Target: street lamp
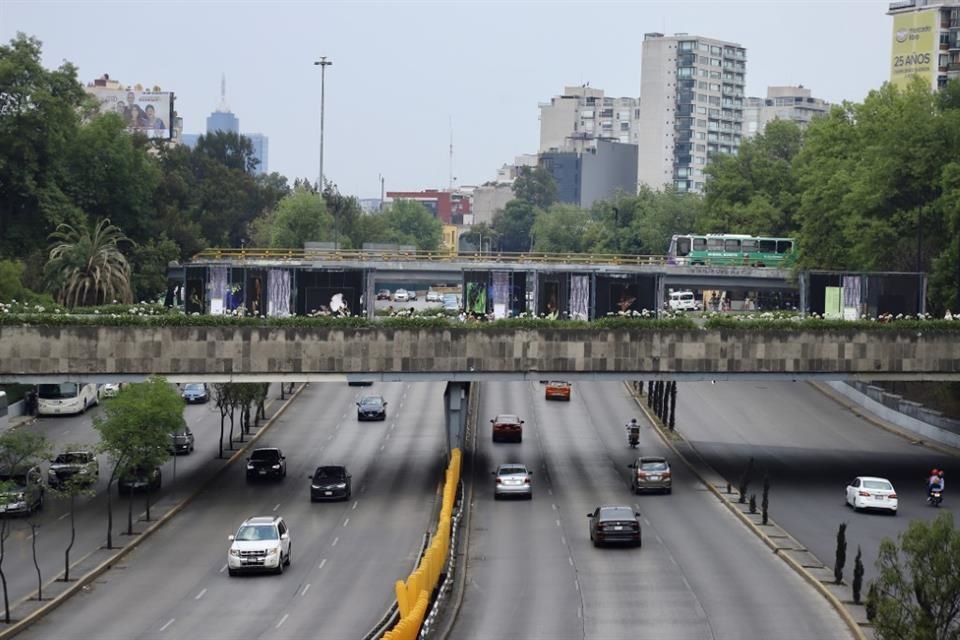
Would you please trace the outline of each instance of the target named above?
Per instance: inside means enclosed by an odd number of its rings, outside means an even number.
[[[332,61],[327,60],[327,56],[321,56],[319,60],[314,61],[313,65],[321,67],[321,97],[320,120],[320,145],[319,168],[319,182],[318,189],[322,194],[324,187],[323,153],[324,149],[324,114],[325,92],[325,67],[333,65]]]

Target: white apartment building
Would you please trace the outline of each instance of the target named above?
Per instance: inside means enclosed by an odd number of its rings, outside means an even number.
[[[939,89],[950,80],[960,78],[960,0],[900,0],[889,4],[888,12],[893,18],[892,39],[890,59],[890,81],[903,89],[915,76],[919,76],[934,90]]]
[[[638,115],[638,99],[629,97],[606,97],[603,90],[584,85],[574,87],[566,86],[562,95],[554,96],[549,103],[540,103],[540,153],[551,151],[583,151],[596,149],[597,140],[636,144],[636,122]]]
[[[831,105],[822,99],[814,98],[810,89],[800,86],[768,86],[766,98],[748,97],[743,110],[743,137],[748,138],[762,132],[770,121],[779,119],[793,121],[803,129],[813,118],[827,114]]]
[[[703,170],[710,156],[717,153],[732,154],[737,152],[742,137],[746,62],[746,49],[738,44],[684,33],[666,37],[660,33],[646,33],[642,47],[641,88],[638,124],[638,186],[646,185],[657,190],[672,184],[679,192],[702,191],[705,181]]]

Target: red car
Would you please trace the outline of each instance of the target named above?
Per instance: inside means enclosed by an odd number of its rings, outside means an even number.
[[[504,440],[522,442],[522,426],[525,422],[516,415],[510,414],[501,414],[490,420],[493,425],[492,436],[493,443]]]

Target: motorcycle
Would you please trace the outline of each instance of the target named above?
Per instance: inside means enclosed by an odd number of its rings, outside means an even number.
[[[942,491],[939,489],[930,489],[928,495],[927,500],[928,504],[934,507],[939,507],[942,501]]]
[[[636,430],[632,430],[628,435],[628,443],[631,448],[636,448],[639,443],[639,432]]]

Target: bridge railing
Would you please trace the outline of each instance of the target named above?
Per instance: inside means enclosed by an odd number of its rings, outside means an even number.
[[[448,251],[392,250],[361,250],[347,249],[333,250],[311,249],[243,248],[208,248],[196,254],[193,259],[197,261],[204,260],[245,261],[255,260],[278,261],[304,261],[317,260],[341,262],[405,262],[488,263],[492,262],[511,263],[545,263],[629,265],[662,265],[666,263],[666,255],[638,255],[595,253],[504,252],[486,252],[452,253]]]

